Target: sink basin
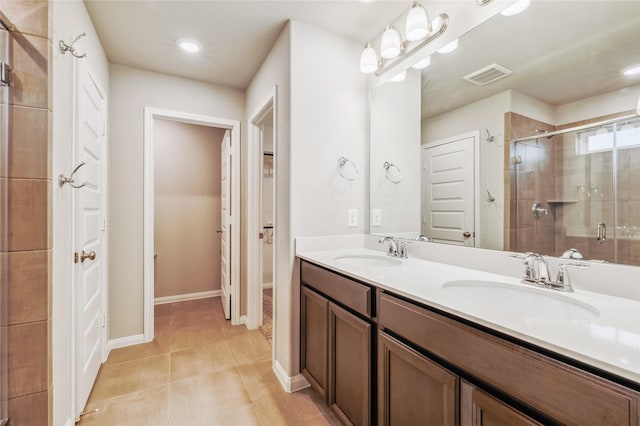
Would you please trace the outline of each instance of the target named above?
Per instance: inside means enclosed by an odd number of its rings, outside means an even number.
[[[529,288],[525,286],[489,281],[461,280],[444,283],[441,288],[448,294],[455,296],[461,304],[480,306],[509,316],[521,318],[527,321],[533,321],[537,319],[548,319],[587,320],[600,316],[600,312],[593,306],[578,300],[566,296],[554,290],[546,289]]]
[[[383,255],[363,254],[353,254],[349,255],[339,256],[335,258],[336,261],[353,266],[382,267],[401,265],[403,262],[399,259]]]

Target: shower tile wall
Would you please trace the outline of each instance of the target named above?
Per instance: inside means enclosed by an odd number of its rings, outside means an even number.
[[[47,1],[0,0],[0,8],[17,29],[11,36],[9,64],[13,67],[8,109],[9,121],[8,168],[0,178],[6,179],[8,190],[8,218],[9,231],[7,247],[2,247],[2,255],[8,257],[9,277],[8,300],[8,379],[9,416],[13,426],[52,424],[49,399],[52,395],[51,364],[51,274],[52,232],[51,228],[52,152],[51,106],[49,60],[52,44],[48,36],[49,7]]]
[[[553,147],[553,139],[542,138],[538,139],[509,145],[509,159],[519,158],[521,162],[517,165],[510,161],[509,176],[509,185],[510,189],[508,241],[508,249],[514,251],[531,251],[547,254],[553,253],[555,231],[554,210],[547,201],[556,199],[555,188],[555,151]],[[553,131],[554,127],[548,124],[511,112],[505,114],[505,126],[509,141],[518,138],[535,134],[536,130]],[[540,202],[543,208],[548,209],[549,215],[534,219],[531,209],[534,202]]]

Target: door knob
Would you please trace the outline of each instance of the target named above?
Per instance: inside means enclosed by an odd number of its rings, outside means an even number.
[[[77,251],[74,255],[74,259],[75,263],[83,263],[87,259],[92,260],[92,261],[96,259],[96,255],[95,251],[91,251],[87,253],[83,250],[81,253],[77,253]]]

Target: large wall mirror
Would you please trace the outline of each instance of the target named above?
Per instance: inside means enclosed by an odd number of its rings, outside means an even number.
[[[558,256],[575,247],[585,258],[640,266],[640,121],[636,113],[640,91],[640,73],[626,72],[640,63],[640,1],[602,1],[533,1],[528,9],[515,16],[496,15],[461,37],[456,50],[450,53],[432,53],[430,66],[422,70],[409,69],[404,81],[383,83],[370,91],[370,234],[429,239],[433,242]]]

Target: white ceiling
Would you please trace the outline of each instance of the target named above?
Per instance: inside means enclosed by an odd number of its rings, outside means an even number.
[[[289,19],[294,19],[309,23],[363,43],[372,38],[411,5],[411,1],[400,0],[386,1],[329,0],[249,1],[243,0],[227,1],[211,0],[207,1],[99,0],[84,0],[108,59],[112,63],[238,88],[246,88]],[[190,37],[198,40],[204,47],[198,55],[188,54],[179,50],[175,42],[179,37]],[[354,57],[354,67],[358,66],[359,57]]]

